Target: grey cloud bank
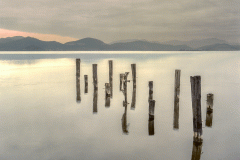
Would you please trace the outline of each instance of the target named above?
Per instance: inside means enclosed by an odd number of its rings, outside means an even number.
[[[84,0],[80,1],[73,0],[69,1],[61,0],[56,1],[36,0],[35,1],[23,0],[14,1],[2,0],[0,3],[1,8],[0,17],[0,28],[29,32],[48,34],[55,34],[63,36],[68,36],[80,39],[86,37],[91,37],[100,39],[108,43],[114,41],[125,39],[145,39],[149,41],[153,41],[184,40],[215,38],[222,39],[232,43],[240,43],[240,31],[239,27],[240,17],[240,2],[236,0],[230,1],[223,0],[215,1],[207,0],[193,1],[187,0],[178,2],[178,0],[166,1],[147,0],[131,1],[108,0],[98,1],[93,0],[87,1]]]

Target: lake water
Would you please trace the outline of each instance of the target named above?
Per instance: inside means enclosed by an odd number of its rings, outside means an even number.
[[[239,99],[240,93],[240,52],[155,52],[150,54],[146,52],[118,53],[113,54],[100,52],[93,53],[63,52],[28,52],[1,52],[0,61],[0,160],[7,160],[15,159],[22,160],[71,160],[98,159],[102,160],[115,159],[141,159],[156,160],[160,159],[183,160],[191,159],[212,160],[220,159],[225,160],[240,160],[240,103]],[[201,100],[203,128],[203,142],[200,146],[193,143],[193,123],[190,76],[201,75]],[[174,91],[175,69],[181,69],[181,74],[178,128],[173,128],[174,116]],[[105,106],[105,83],[109,83],[109,71],[108,60],[113,60],[113,93],[110,99],[110,106]],[[205,126],[206,116],[206,101],[208,92],[214,94],[212,121],[211,127]],[[153,99],[156,100],[154,121],[150,120],[148,112],[149,105],[148,100],[149,92],[148,81],[153,81]],[[120,73],[130,72],[128,76],[127,95],[128,104],[127,108],[123,107],[124,95],[120,88]],[[133,88],[131,66],[134,62],[136,66],[136,94],[135,109],[130,108],[132,104]],[[76,58],[81,58],[80,79],[80,93],[77,97]],[[92,64],[97,64],[98,80],[98,90],[94,95]],[[88,75],[88,93],[85,93],[84,75]],[[81,101],[77,100],[80,96]]]

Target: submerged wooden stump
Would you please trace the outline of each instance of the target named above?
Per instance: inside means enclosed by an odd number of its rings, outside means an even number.
[[[191,83],[192,103],[193,118],[193,122],[194,140],[196,142],[202,142],[202,125],[201,108],[201,78],[200,76],[196,76],[192,77],[191,75],[190,79]]]

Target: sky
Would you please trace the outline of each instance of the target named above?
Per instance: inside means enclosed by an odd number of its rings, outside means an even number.
[[[186,41],[196,39],[216,38],[225,40],[231,43],[240,43],[240,0],[160,0],[33,0],[0,0],[0,38],[10,37],[15,35],[30,36],[44,40],[55,40],[63,43],[70,41],[88,37],[100,39],[106,43],[110,43],[116,41],[128,39],[142,39],[150,41],[157,41],[161,42],[175,40]]]

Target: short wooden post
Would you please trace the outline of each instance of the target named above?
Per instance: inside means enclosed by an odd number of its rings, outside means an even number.
[[[110,83],[105,83],[105,96],[110,97],[111,92],[110,91]]]
[[[154,114],[155,104],[155,100],[150,100],[149,103],[149,119],[154,120]]]
[[[210,94],[207,94],[207,112],[212,112],[213,110],[213,103],[214,95],[212,93],[208,93]]]
[[[193,120],[194,139],[194,142],[202,142],[202,125],[201,108],[201,78],[200,76],[196,76],[192,77],[191,75],[190,79],[191,83],[192,102]]]
[[[191,160],[200,160],[202,151],[202,142],[193,142],[192,155],[192,156]]]
[[[180,87],[180,78],[181,70],[175,70],[175,79],[174,94],[174,115],[173,128],[175,129],[179,129],[179,103]]]
[[[123,106],[127,105],[128,104],[127,97],[127,82],[129,82],[127,79],[129,72],[125,72],[124,76],[123,85],[123,92],[125,99],[124,103],[123,101],[124,105]]]
[[[136,64],[131,64],[132,73],[133,85],[134,86],[136,86]]]
[[[150,136],[155,134],[154,129],[154,119],[150,119],[149,117],[148,124],[148,132]]]
[[[81,60],[80,59],[76,59],[76,76],[80,76],[80,64]]]
[[[125,74],[120,74],[120,91],[123,91],[124,90],[123,83]]]
[[[98,97],[98,92],[97,88],[94,89],[93,100],[93,114],[96,114],[98,111],[97,105]]]
[[[113,95],[113,84],[112,86],[113,80],[113,61],[111,60],[107,61],[109,62],[109,76],[110,90],[110,94],[112,98]]]
[[[149,96],[148,101],[151,102],[149,101],[153,100],[153,81],[149,81],[149,85],[148,83],[149,89]]]
[[[85,87],[85,93],[88,93],[88,75],[84,75]]]
[[[97,64],[93,64],[92,67],[93,65],[93,80],[94,88],[98,88],[98,84],[97,73]]]

